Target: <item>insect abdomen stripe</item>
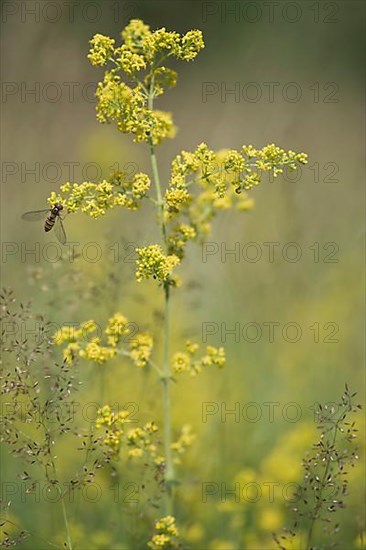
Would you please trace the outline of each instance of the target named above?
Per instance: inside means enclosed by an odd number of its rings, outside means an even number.
[[[50,216],[48,217],[47,217],[45,221],[45,224],[44,228],[46,232],[50,231],[53,227],[55,223],[55,218],[54,218]]]

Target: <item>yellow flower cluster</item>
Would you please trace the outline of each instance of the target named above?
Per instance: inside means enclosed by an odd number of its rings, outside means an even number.
[[[274,144],[270,144],[259,150],[255,149],[252,145],[242,147],[242,153],[246,159],[246,163],[250,164],[249,168],[253,166],[257,171],[260,176],[260,172],[272,172],[274,177],[283,173],[283,169],[287,166],[291,170],[296,170],[298,166],[307,164],[307,155],[304,153],[296,153],[292,150],[286,151],[282,149]],[[245,188],[251,188],[246,186],[245,178],[243,186]]]
[[[213,346],[207,346],[206,351],[206,356],[202,357],[201,362],[203,367],[217,366],[219,368],[223,368],[226,363],[226,358],[224,348],[221,347],[217,348]]]
[[[168,238],[168,250],[169,254],[173,254],[177,256],[181,259],[183,258],[185,246],[188,240],[194,240],[197,235],[195,228],[187,224],[183,223],[179,224],[172,228]]]
[[[103,81],[98,84],[96,94],[98,99],[97,110],[97,118],[100,123],[108,123],[115,122],[119,131],[134,134],[134,142],[150,142],[154,144],[159,144],[163,139],[175,137],[175,128],[173,124],[171,114],[167,112],[156,110],[151,110],[146,107],[146,96],[141,85],[137,85],[133,88],[124,83],[121,78],[117,73],[117,68],[106,72]]]
[[[134,364],[138,367],[143,367],[147,365],[150,359],[153,348],[153,339],[150,334],[142,332],[130,337],[127,350],[120,346],[125,337],[129,335],[130,331],[128,319],[120,313],[116,313],[112,317],[108,319],[107,324],[103,332],[103,337],[91,334],[97,330],[97,324],[93,321],[88,321],[77,327],[63,326],[54,334],[53,341],[57,345],[67,344],[63,352],[64,360],[71,364],[76,358],[81,358],[101,364],[105,363],[120,354],[131,359]]]
[[[153,80],[154,88],[154,95],[155,97],[159,96],[163,94],[166,88],[175,87],[177,82],[177,75],[176,71],[171,70],[166,67],[158,67],[154,72],[154,82]],[[149,83],[151,84],[151,78]]]
[[[187,189],[179,187],[172,187],[166,190],[164,198],[166,206],[169,212],[179,212],[180,207],[190,202],[192,198],[189,193]]]
[[[192,427],[187,424],[183,425],[179,439],[175,442],[171,444],[171,448],[179,455],[183,454],[188,448],[192,446],[197,436],[192,432]],[[180,464],[180,459],[176,456],[175,461],[176,464]]]
[[[165,89],[176,85],[177,73],[160,64],[169,56],[185,61],[193,60],[204,46],[202,32],[198,30],[191,30],[184,35],[161,28],[153,32],[142,20],[131,20],[121,34],[124,44],[114,48],[115,40],[97,33],[90,42],[91,48],[88,57],[93,65],[103,66],[109,61],[112,65],[112,69],[106,71],[103,81],[98,84],[96,95],[98,99],[97,118],[102,123],[115,122],[121,132],[133,134],[136,142],[160,143],[165,138],[174,136],[175,130],[170,113],[154,110],[149,107],[149,100],[163,93]],[[130,87],[120,79],[120,71],[135,82],[135,87]]]
[[[101,34],[97,34],[90,40],[91,48],[90,53],[88,57],[92,65],[103,66],[111,56],[113,54],[114,48],[115,40]]]
[[[205,188],[205,182],[209,183],[219,196],[224,196],[229,184],[233,185],[236,193],[240,194],[243,189],[248,190],[260,182],[262,173],[272,171],[274,177],[283,172],[283,168],[286,166],[295,171],[299,165],[307,163],[307,155],[303,153],[296,153],[290,150],[286,151],[272,144],[266,146],[259,150],[255,149],[251,145],[242,147],[241,152],[234,150],[223,151],[216,153],[208,148],[205,143],[201,143],[194,152],[183,151],[172,162],[170,186],[184,191],[193,181],[186,182],[187,175],[195,175],[193,180]]]
[[[124,426],[128,421],[129,411],[120,411],[117,413],[113,412],[108,404],[97,411],[97,416],[95,422],[96,428],[106,427],[106,431],[103,442],[112,452],[114,454],[118,453],[120,446],[122,437],[125,433]]]
[[[50,206],[60,202],[66,210],[70,213],[80,212],[85,213],[95,218],[104,215],[106,211],[118,206],[123,206],[129,209],[136,209],[139,205],[139,201],[145,197],[150,187],[150,179],[146,174],[142,173],[135,174],[132,180],[128,180],[124,174],[120,172],[116,172],[110,176],[109,180],[104,180],[100,183],[84,182],[80,184],[68,182],[60,186],[60,193],[52,192],[48,200]]]
[[[184,35],[182,39],[182,43],[179,57],[186,61],[191,61],[196,57],[200,50],[204,48],[204,43],[203,39],[202,32],[198,30],[191,30]]]
[[[148,458],[155,464],[162,465],[165,461],[164,457],[158,454],[158,446],[155,438],[158,428],[154,422],[148,422],[142,427],[138,427],[127,432],[126,444],[129,448],[128,453],[128,458]]]
[[[57,330],[53,337],[54,343],[59,346],[65,342],[75,342],[79,339],[85,337],[90,333],[95,331],[98,328],[95,322],[91,320],[79,324],[81,325],[78,328],[74,326],[70,325],[66,325],[62,326],[59,330]]]
[[[202,368],[213,366],[217,366],[219,368],[223,368],[226,362],[226,358],[224,348],[220,347],[218,348],[211,346],[206,346],[206,354],[199,358],[196,357],[198,348],[198,345],[188,341],[186,344],[186,352],[178,352],[173,355],[171,367],[174,372],[178,374],[185,372],[189,372],[193,377],[202,371]]]
[[[133,51],[139,52],[144,50],[144,45],[148,37],[150,37],[150,27],[141,20],[136,19],[130,21],[128,25],[122,30],[121,35],[126,45]]]
[[[54,343],[59,346],[67,342],[67,345],[63,353],[64,360],[68,363],[72,363],[76,358],[80,356],[81,347],[79,341],[89,339],[89,334],[95,332],[97,326],[94,321],[91,320],[81,323],[79,327],[68,325],[63,326],[58,330],[57,330],[53,336]]]
[[[140,282],[144,279],[148,279],[152,277],[158,280],[162,283],[171,283],[175,281],[171,277],[174,268],[180,263],[180,259],[175,254],[167,255],[164,254],[160,245],[150,245],[145,247],[136,249],[137,255],[138,253],[136,276],[137,281]]]
[[[105,432],[103,439],[103,443],[113,455],[118,454],[123,444],[126,446],[128,458],[148,458],[155,464],[163,464],[164,458],[158,455],[158,446],[154,439],[158,428],[154,422],[147,422],[144,426],[126,430],[126,424],[130,422],[128,418],[130,412],[125,410],[115,413],[108,404],[98,410],[95,425],[97,429],[104,428]]]
[[[120,340],[122,336],[129,335],[130,331],[128,327],[128,321],[126,317],[119,313],[115,313],[108,321],[105,331],[106,336],[107,334],[108,344],[113,347],[116,347]]]
[[[119,48],[116,49],[114,53],[115,54],[117,63],[126,74],[131,75],[141,70],[146,68],[146,61],[143,56],[139,54],[132,51],[128,45],[124,44]]]
[[[165,57],[171,55],[179,59],[189,61],[195,58],[199,52],[204,46],[202,32],[198,30],[193,30],[188,32],[182,36],[178,33],[174,31],[167,31],[164,27],[152,32],[149,26],[145,24],[140,20],[131,20],[121,34],[127,48],[133,52],[138,53],[145,58],[148,63],[152,63],[158,54],[163,54]]]
[[[130,343],[130,357],[136,366],[140,368],[145,367],[148,363],[151,356],[152,351],[153,347],[153,339],[151,335],[147,333],[140,333],[133,337]]]
[[[109,347],[101,345],[99,337],[95,337],[92,342],[88,343],[84,348],[79,349],[79,357],[99,364],[103,364],[114,357],[115,357],[116,353],[116,349],[112,347]],[[71,351],[67,348],[65,349],[67,354]]]
[[[148,547],[154,550],[174,550],[180,548],[179,539],[179,532],[176,526],[176,521],[174,517],[170,515],[163,517],[155,522],[154,530],[155,532],[151,539],[148,543]]]
[[[246,191],[259,184],[264,173],[271,172],[275,178],[287,167],[292,170],[296,170],[300,164],[306,164],[307,156],[303,153],[296,153],[292,151],[286,151],[272,144],[258,150],[251,145],[242,147],[241,151],[233,150],[224,150],[217,152],[211,151],[205,143],[201,143],[193,152],[183,151],[172,160],[169,186],[164,195],[164,219],[166,226],[180,218],[184,223],[180,225],[190,229],[182,236],[176,225],[171,228],[168,238],[169,252],[183,258],[185,245],[188,239],[206,238],[210,232],[212,218],[221,210],[226,210],[234,207],[242,211],[250,211],[255,203]],[[198,184],[198,193],[190,190],[193,184]]]

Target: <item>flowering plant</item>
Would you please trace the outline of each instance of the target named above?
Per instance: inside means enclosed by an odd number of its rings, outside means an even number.
[[[128,319],[118,312],[110,318],[101,335],[95,334],[96,322],[88,321],[77,328],[62,327],[54,336],[54,343],[63,346],[64,361],[70,365],[79,360],[91,361],[101,365],[120,355],[140,369],[152,367],[157,372],[163,388],[163,443],[159,441],[160,425],[153,420],[131,430],[128,425],[128,415],[113,411],[107,403],[98,412],[95,428],[104,431],[102,444],[110,460],[118,460],[123,455],[135,460],[143,459],[162,471],[164,499],[160,518],[156,519],[149,548],[179,548],[179,534],[174,513],[174,495],[178,481],[174,470],[180,456],[195,440],[190,426],[183,426],[179,440],[173,442],[171,410],[171,385],[182,372],[195,376],[207,367],[225,367],[225,349],[209,346],[200,354],[198,344],[187,341],[184,350],[171,353],[170,344],[171,323],[170,306],[172,294],[181,281],[175,272],[185,257],[187,243],[191,241],[202,242],[210,233],[212,221],[218,212],[232,208],[245,212],[253,208],[252,188],[259,184],[264,173],[270,173],[276,178],[286,167],[294,171],[308,160],[306,154],[287,151],[273,144],[258,149],[246,144],[239,150],[229,149],[216,152],[203,142],[192,151],[182,151],[172,160],[170,178],[165,182],[160,181],[156,151],[157,146],[176,133],[171,113],[155,109],[154,101],[177,83],[177,73],[165,65],[171,58],[188,62],[194,60],[204,46],[202,31],[192,30],[183,35],[161,28],[154,31],[140,20],[132,20],[121,33],[123,43],[119,46],[114,39],[97,33],[92,39],[89,59],[92,65],[105,68],[104,77],[97,87],[97,119],[102,123],[115,124],[119,131],[133,136],[134,141],[148,145],[151,162],[151,175],[137,172],[131,181],[123,172],[112,173],[109,178],[99,182],[67,182],[49,197],[49,205],[60,203],[69,214],[83,213],[95,218],[105,215],[110,209],[121,207],[136,211],[146,199],[154,205],[161,234],[161,242],[137,248],[136,273],[137,283],[153,277],[163,290],[164,303],[163,358],[156,351],[152,335],[146,332],[137,334],[126,347],[124,338],[129,332]],[[86,330],[88,334],[87,344],[82,337]]]

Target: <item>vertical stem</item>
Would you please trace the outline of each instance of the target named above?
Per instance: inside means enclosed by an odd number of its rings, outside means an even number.
[[[161,228],[164,242],[166,245],[166,230],[165,223],[163,217],[163,205],[161,188],[158,169],[157,160],[155,152],[155,146],[150,142],[150,157],[152,169],[153,176],[153,180],[155,185],[157,201],[158,214],[159,224]]]
[[[173,515],[173,482],[175,478],[171,445],[172,441],[171,397],[170,390],[171,381],[170,358],[170,289],[169,284],[164,284],[164,314],[163,373],[161,378],[163,386],[163,411],[164,433],[164,453],[166,461],[165,474],[165,515]],[[161,228],[163,240],[166,248],[167,241],[166,236],[166,228],[163,213],[163,202],[156,155],[154,145],[151,139],[150,144],[150,156],[152,171],[156,192],[159,223]],[[149,91],[148,104],[148,108],[152,110],[153,106],[154,77],[152,77]]]
[[[162,198],[160,183],[158,171],[157,160],[155,152],[155,148],[153,144],[150,144],[150,153],[153,176],[154,181],[157,195],[157,200],[159,204],[159,208],[160,206],[161,208]]]
[[[64,522],[66,530],[67,538],[67,546],[68,550],[72,550],[72,545],[70,533],[68,520],[66,510],[64,499],[64,495],[61,494],[61,501],[63,514]]]
[[[162,376],[163,388],[164,427],[164,446],[166,461],[165,481],[166,485],[165,514],[168,515],[173,515],[173,488],[172,484],[175,478],[171,444],[172,444],[171,398],[170,391],[171,380],[170,359],[170,290],[167,284],[165,288],[164,338],[163,378]]]

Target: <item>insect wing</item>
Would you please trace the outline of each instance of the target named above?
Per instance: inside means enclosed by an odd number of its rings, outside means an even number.
[[[67,240],[66,234],[65,231],[62,220],[58,215],[57,217],[54,228],[55,233],[57,238],[62,245],[66,244]]]
[[[51,211],[48,209],[44,209],[42,210],[32,211],[24,213],[21,217],[23,220],[28,221],[38,221],[44,219],[45,219],[46,215]]]

